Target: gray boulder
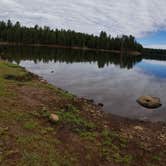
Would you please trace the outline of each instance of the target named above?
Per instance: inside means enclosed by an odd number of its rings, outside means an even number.
[[[138,98],[137,101],[141,106],[152,109],[160,107],[162,105],[160,99],[156,97],[150,96],[142,96]]]

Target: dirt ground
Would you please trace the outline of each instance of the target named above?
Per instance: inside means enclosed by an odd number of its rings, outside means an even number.
[[[94,104],[92,100],[88,100],[83,98],[79,98],[65,91],[48,84],[45,80],[28,72],[24,68],[2,61],[0,63],[0,165],[5,166],[80,166],[166,166],[166,124],[161,122],[156,123],[133,120],[126,119],[103,112],[101,107]],[[58,116],[58,120],[54,122],[50,120],[50,114],[54,114]]]

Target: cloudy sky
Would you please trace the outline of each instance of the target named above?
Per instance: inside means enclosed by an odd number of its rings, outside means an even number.
[[[10,19],[13,21],[19,21],[23,24],[29,26],[33,25],[38,24],[42,26],[47,25],[53,28],[57,28],[72,29],[78,31],[99,34],[100,31],[103,30],[114,36],[118,34],[131,34],[135,36],[144,46],[149,47],[153,47],[166,48],[166,0],[81,0],[83,1],[77,0],[0,0],[0,20],[5,20]]]

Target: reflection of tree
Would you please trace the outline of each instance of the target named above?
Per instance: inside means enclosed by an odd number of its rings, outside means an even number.
[[[129,69],[133,67],[134,65],[142,60],[142,56],[128,56],[126,55],[120,56],[120,54],[114,54],[97,52],[76,50],[66,49],[45,48],[37,47],[10,47],[5,46],[4,48],[0,47],[0,52],[4,52],[3,53],[2,57],[7,59],[10,61],[14,61],[18,63],[19,64],[21,60],[31,60],[35,62],[36,63],[42,61],[40,62],[48,63],[49,61],[60,62],[70,63],[79,62],[88,62],[90,63],[95,62],[97,63],[99,68],[103,68],[106,65],[114,64],[120,66],[121,68],[125,68]]]

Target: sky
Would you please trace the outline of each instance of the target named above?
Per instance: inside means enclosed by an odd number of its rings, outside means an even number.
[[[32,26],[38,24],[42,26],[46,25],[52,28],[56,28],[71,29],[76,31],[97,34],[97,36],[102,29],[113,36],[124,34],[128,35],[130,34],[134,35],[139,42],[145,47],[162,48],[166,48],[166,0],[81,0],[83,1],[75,0],[0,0],[0,20],[6,20],[10,19],[13,21],[20,21],[24,25],[28,26]]]

